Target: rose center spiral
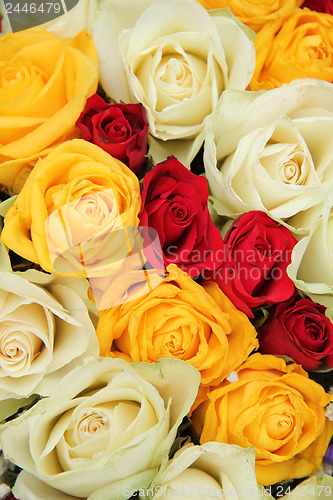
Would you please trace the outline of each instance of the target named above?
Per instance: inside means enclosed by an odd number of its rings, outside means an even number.
[[[80,417],[76,423],[75,428],[76,434],[78,438],[78,441],[82,443],[88,440],[93,436],[102,432],[108,429],[109,425],[109,421],[106,415],[101,412],[99,412],[92,410],[86,410]]]

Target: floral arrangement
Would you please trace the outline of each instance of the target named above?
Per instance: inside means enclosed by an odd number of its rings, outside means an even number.
[[[0,496],[7,500],[110,500],[179,498],[236,500],[333,498],[333,139],[333,4],[331,0],[278,0],[274,2],[249,0],[82,0],[74,1],[1,2],[0,73],[0,205],[1,227],[0,258]]]

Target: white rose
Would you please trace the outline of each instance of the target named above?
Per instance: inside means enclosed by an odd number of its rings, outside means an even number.
[[[333,85],[327,82],[311,79],[300,79],[273,90],[256,92],[244,92],[228,91],[224,93],[219,105],[206,125],[204,161],[206,174],[212,195],[213,207],[219,215],[235,217],[242,213],[252,210],[263,210],[278,222],[287,221],[292,216],[303,210],[322,202],[329,183],[333,176]]]
[[[101,83],[108,94],[117,101],[141,102],[146,109],[150,127],[150,133],[160,141],[150,141],[150,150],[155,162],[165,160],[168,155],[172,154],[185,164],[189,163],[202,144],[204,121],[216,106],[223,91],[228,88],[245,89],[253,73],[255,62],[254,44],[248,37],[252,32],[231,15],[229,10],[215,10],[210,14],[195,0],[136,0],[130,7],[121,0],[103,0],[97,10],[95,21],[92,26],[92,34],[99,57]]]
[[[20,405],[19,398],[33,394],[48,395],[65,374],[82,361],[85,356],[98,354],[99,350],[94,327],[88,313],[87,307],[76,292],[70,286],[70,281],[66,282],[61,278],[31,270],[26,273],[12,273],[7,253],[0,244],[0,408],[0,420],[15,412]],[[34,280],[43,282],[43,286],[33,283]]]
[[[187,414],[195,399],[200,381],[200,373],[187,362],[172,358],[165,358],[156,363],[139,363],[129,364],[120,358],[87,358],[82,366],[75,369],[62,380],[50,397],[40,401],[21,416],[0,427],[0,439],[5,455],[25,470],[19,476],[12,492],[21,500],[71,500],[76,497],[92,500],[114,500],[127,498],[126,491],[147,487],[156,475],[161,464],[167,457],[182,418]]]
[[[243,498],[250,498],[254,500],[262,500],[261,494],[257,484],[254,467],[255,457],[253,448],[244,449],[239,446],[214,442],[209,442],[198,447],[190,444],[179,450],[161,473],[155,479],[148,489],[148,497],[154,500],[169,498],[176,500],[193,499],[208,499],[233,500]]]
[[[294,282],[297,288],[309,295],[313,301],[323,304],[330,309],[327,313],[332,317],[333,311],[333,203],[332,184],[331,186],[331,193],[328,194],[322,206],[317,206],[302,212],[291,219],[290,222],[296,229],[300,227],[310,227],[309,233],[300,239],[294,248],[292,254],[291,263],[288,267],[287,271],[289,276]]]

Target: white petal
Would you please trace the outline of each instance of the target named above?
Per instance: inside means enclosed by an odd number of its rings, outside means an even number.
[[[105,0],[100,3],[96,12],[96,17],[91,28],[92,35],[98,54],[99,62],[100,80],[103,87],[108,95],[117,101],[130,102],[130,97],[128,89],[126,76],[118,47],[118,37],[122,30],[132,27],[136,22],[144,10],[151,4],[152,0],[137,0],[134,2],[131,0]]]
[[[66,304],[66,308],[70,312],[73,319],[71,324],[63,320],[62,318],[56,319],[56,337],[52,362],[49,367],[48,372],[53,371],[63,366],[82,354],[85,353],[92,355],[97,355],[99,350],[96,342],[95,347],[91,352],[87,353],[87,348],[92,337],[94,339],[95,329],[88,315],[85,305],[73,290],[62,285],[53,285],[52,290],[53,296],[58,299],[59,303]]]
[[[213,478],[219,486],[214,488],[219,492],[223,489],[226,499],[238,498],[237,495],[241,498],[245,491],[251,492],[251,497],[255,500],[260,500],[261,496],[257,485],[254,466],[255,464],[255,457],[253,448],[244,449],[238,446],[215,442],[209,442],[199,446],[195,446],[191,443],[181,448],[156,477],[152,485],[153,487],[160,486],[166,486],[179,477],[180,481],[184,471],[193,469],[203,471]],[[203,491],[211,487],[206,481],[204,477],[200,478],[194,476],[192,483],[194,497],[200,490],[203,495]]]
[[[217,146],[217,157],[221,158],[235,150],[240,139],[251,131],[267,125],[281,116],[285,115],[291,118],[298,118],[299,109],[308,114],[316,110],[318,115],[318,108],[333,113],[333,92],[331,84],[322,80],[308,79],[299,79],[270,91],[248,92],[243,93],[232,91],[224,92],[217,110],[213,118],[212,126]]]
[[[34,418],[40,411],[42,412],[46,405],[46,400],[41,400],[35,404],[32,408],[24,413],[18,418],[14,419],[15,425],[12,420],[0,427],[0,438],[1,446],[4,452],[5,457],[10,459],[15,464],[20,464],[20,467],[32,473],[36,472],[35,464],[31,456],[29,442],[29,434],[30,418]]]
[[[214,15],[213,19],[217,27],[225,53],[228,70],[228,77],[225,86],[226,89],[245,89],[251,80],[255,66],[255,49],[253,41],[249,39],[242,29],[238,26],[234,20],[225,17]]]
[[[158,469],[151,469],[129,477],[121,481],[116,481],[109,485],[103,488],[97,490],[89,496],[89,500],[124,500],[129,497],[137,491],[147,488],[152,481],[156,475]]]
[[[88,22],[88,12],[92,17],[93,11],[89,4],[96,4],[98,0],[79,0],[76,6],[58,19],[55,20],[41,26],[42,28],[46,29],[58,37],[65,40],[69,40],[75,37],[78,33],[87,28]],[[90,13],[89,11],[90,6]]]
[[[32,403],[35,398],[36,400],[36,395],[33,395],[28,398],[21,398],[15,399],[11,398],[12,394],[8,393],[5,391],[0,390],[0,420],[1,422],[10,416],[15,414],[19,409]]]
[[[86,498],[80,498],[76,496],[74,497],[66,494],[60,491],[50,487],[31,474],[30,474],[24,470],[18,475],[13,491],[14,495],[18,498],[26,500],[86,500]]]
[[[170,431],[168,436],[155,455],[155,461],[160,461],[162,455],[169,450],[176,435],[177,429],[183,418],[189,411],[196,397],[201,378],[199,372],[186,361],[179,363],[180,360],[173,358],[162,358],[156,363],[133,363],[132,366],[143,378],[155,386],[164,400],[166,405],[170,400]]]
[[[131,34],[130,42],[126,56],[126,60],[130,63],[137,54],[148,47],[157,40],[165,36],[179,32],[190,32],[205,33],[211,37],[211,39],[218,41],[220,37],[212,19],[204,8],[196,0],[156,0],[145,10],[136,23]]]
[[[8,253],[5,248],[2,242],[0,242],[0,271],[11,272],[12,269]]]
[[[189,169],[191,161],[192,161],[198,152],[203,142],[203,131],[193,140],[174,140],[162,141],[150,135],[148,136],[149,146],[149,155],[151,155],[154,164],[156,164],[165,161],[167,157],[173,155],[184,165]]]

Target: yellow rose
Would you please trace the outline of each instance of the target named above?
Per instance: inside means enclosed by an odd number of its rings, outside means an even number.
[[[47,156],[39,161],[29,176],[23,188],[5,217],[2,241],[15,252],[25,258],[40,265],[44,270],[59,274],[86,277],[85,267],[101,266],[104,258],[104,246],[106,238],[108,245],[108,256],[113,263],[109,250],[114,242],[115,260],[118,261],[119,246],[127,246],[123,227],[139,225],[138,215],[141,205],[139,182],[136,176],[119,160],[115,159],[98,147],[80,138],[65,142],[57,147]],[[107,235],[115,236],[111,243]],[[67,251],[68,259],[64,258]],[[75,259],[77,253],[78,263]]]
[[[19,193],[23,187],[26,180],[39,159],[46,156],[58,145],[67,140],[79,138],[81,134],[79,129],[77,127],[72,133],[68,133],[64,138],[60,138],[57,143],[49,147],[26,158],[12,159],[7,160],[0,163],[0,184],[4,185],[8,191],[15,195]]]
[[[303,0],[280,0],[273,2],[270,0],[264,0],[260,2],[254,2],[250,0],[198,0],[201,5],[208,9],[218,9],[228,7],[233,14],[245,24],[255,31],[257,32],[265,25],[269,22],[276,20],[277,18],[287,16],[298,4],[298,6],[302,4]]]
[[[315,78],[333,82],[333,61],[332,57],[333,45],[333,16],[304,9],[295,9],[290,15],[281,20],[279,19],[271,23],[267,23],[257,35],[255,40],[256,54],[256,67],[249,86],[250,90],[271,89],[299,78]]]
[[[202,286],[193,281],[187,274],[174,265],[169,265],[167,278],[151,292],[140,298],[100,312],[97,334],[100,346],[100,354],[104,356],[120,357],[130,362],[144,361],[154,362],[163,357],[175,357],[187,361],[201,372],[201,384],[217,383],[243,362],[254,349],[258,347],[255,330],[245,314],[236,309],[214,282],[207,282]]]
[[[244,447],[253,446],[256,454],[256,472],[258,484],[269,485],[283,480],[304,477],[321,468],[321,463],[332,435],[333,423],[326,419],[324,407],[330,402],[331,395],[325,393],[322,386],[311,380],[301,366],[293,363],[288,365],[281,358],[257,353],[249,357],[238,370],[238,381],[230,383],[226,380],[217,387],[208,389],[206,398],[193,413],[192,418],[196,431],[202,430],[200,442],[204,443],[215,440],[220,442],[234,444]]]
[[[28,164],[38,158],[38,154],[53,144],[73,133],[78,118],[85,105],[87,98],[96,91],[98,81],[97,56],[91,37],[85,32],[80,33],[74,40],[65,42],[43,29],[34,28],[15,33],[10,33],[0,39],[0,73],[1,77],[0,96],[0,182],[11,187],[14,183],[7,161],[27,159]],[[1,164],[6,163],[4,173]],[[19,163],[14,164],[15,168]]]

